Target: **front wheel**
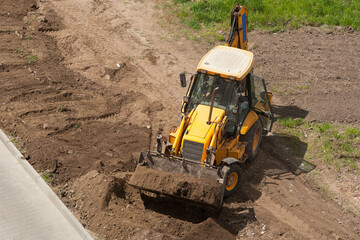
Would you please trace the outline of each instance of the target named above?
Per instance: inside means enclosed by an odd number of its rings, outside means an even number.
[[[234,193],[240,188],[241,170],[240,166],[236,164],[232,164],[228,166],[223,167],[225,168],[224,185],[224,198],[226,198],[230,196]]]

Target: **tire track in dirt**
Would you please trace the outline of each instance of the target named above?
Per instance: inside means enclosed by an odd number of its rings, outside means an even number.
[[[51,1],[44,3],[41,8],[45,12],[50,9],[56,12],[61,18],[66,27],[60,31],[49,33],[57,39],[58,45],[64,56],[64,61],[68,67],[82,74],[93,81],[101,84],[106,88],[110,88],[114,91],[123,92],[135,91],[141,93],[143,97],[136,97],[129,106],[124,107],[124,111],[132,112],[127,121],[140,126],[152,125],[153,136],[161,129],[168,128],[176,122],[177,115],[166,117],[156,115],[152,116],[142,114],[143,110],[156,101],[166,102],[165,110],[177,112],[184,90],[179,91],[178,74],[186,68],[189,72],[194,70],[198,60],[202,56],[196,51],[192,53],[199,57],[188,57],[182,42],[175,41],[170,43],[158,37],[162,34],[167,34],[167,30],[161,29],[155,24],[156,29],[147,27],[143,22],[155,22],[162,13],[154,9],[154,3],[139,4],[135,2],[99,1],[87,0],[89,1]],[[117,63],[121,65],[125,64],[126,71],[122,71],[125,68],[121,66],[120,70],[115,67]],[[186,55],[187,61],[176,64]],[[141,16],[133,13],[135,12],[142,12]],[[133,111],[133,107],[137,108],[137,111]],[[112,69],[116,74],[111,73]],[[119,70],[121,73],[118,77]],[[188,41],[183,38],[181,40]]]
[[[256,202],[261,206],[269,211],[274,217],[293,228],[300,234],[305,237],[309,239],[328,239],[328,235],[322,234],[319,230],[314,228],[303,220],[294,214],[285,207],[280,204],[276,203],[276,201],[269,196],[265,191],[262,191],[262,197]]]
[[[278,142],[283,140],[283,136],[278,137],[276,134],[265,138],[262,144],[262,150],[256,160],[248,165],[244,174],[243,188],[241,191],[244,197],[254,201],[255,205],[255,212],[260,211],[261,219],[257,219],[270,227],[264,235],[259,234],[259,238],[263,238],[267,236],[271,238],[276,238],[274,226],[274,222],[280,221],[284,224],[289,226],[294,230],[287,230],[284,232],[290,232],[295,231],[297,235],[301,235],[300,239],[306,238],[311,239],[357,239],[360,233],[360,229],[357,225],[358,217],[351,213],[346,211],[326,197],[317,186],[315,186],[306,174],[299,174],[299,168],[301,161],[296,160],[286,148],[282,149]],[[271,218],[263,214],[264,209],[270,213]],[[229,200],[234,201],[235,197]],[[283,235],[284,231],[278,234]]]

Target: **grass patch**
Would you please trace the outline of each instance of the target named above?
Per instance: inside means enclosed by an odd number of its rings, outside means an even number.
[[[356,128],[352,127],[350,127],[346,129],[345,132],[345,136],[350,139],[356,139],[360,140],[360,130]]]
[[[26,40],[33,40],[34,38],[28,35],[25,35],[24,38]]]
[[[293,119],[289,117],[285,118],[277,118],[277,120],[279,123],[281,125],[285,127],[294,128],[294,127],[302,125],[304,123],[302,119],[299,118]]]
[[[358,30],[360,29],[360,2],[352,0],[304,0],[300,1],[284,0],[277,1],[265,0],[245,0],[240,3],[248,7],[248,25],[249,29],[260,28],[270,30],[275,32],[290,28],[297,29],[304,25],[319,26],[325,24],[331,26],[349,26]],[[238,0],[172,0],[173,4],[178,8],[178,16],[183,23],[196,30],[213,28],[229,30],[230,22],[230,12]]]
[[[359,139],[360,135],[360,129],[353,127],[349,127],[327,123],[311,122],[307,122],[302,119],[294,119],[287,117],[289,118],[277,118],[277,122],[281,127],[280,131],[300,138],[300,139],[308,144],[308,153],[315,159],[322,160],[328,166],[332,168],[336,171],[350,171],[356,174],[360,174],[360,143]]]
[[[38,61],[38,56],[37,56],[33,54],[31,54],[27,59],[28,63],[34,63]]]
[[[15,54],[19,54],[23,53],[23,50],[21,49],[16,49],[12,52]]]
[[[48,182],[49,184],[52,180],[52,179],[48,174],[44,173],[41,174],[41,175],[44,181]]]
[[[328,191],[328,187],[323,185],[319,185],[319,187],[323,192],[327,193]]]
[[[333,128],[330,124],[326,123],[316,124],[318,123],[314,124],[313,128],[320,133],[326,133],[331,129]]]

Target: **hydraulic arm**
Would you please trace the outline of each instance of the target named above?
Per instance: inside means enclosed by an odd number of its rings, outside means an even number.
[[[226,46],[234,47],[239,48],[244,50],[248,50],[247,43],[248,42],[247,35],[247,9],[245,6],[241,6],[238,4],[236,4],[231,12],[231,27],[230,31],[229,36],[226,42]]]

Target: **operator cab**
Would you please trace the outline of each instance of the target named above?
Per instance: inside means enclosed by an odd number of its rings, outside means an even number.
[[[235,127],[239,122],[241,113],[239,108],[240,104],[241,89],[241,83],[238,81],[232,81],[228,79],[222,78],[218,76],[210,75],[202,73],[198,73],[193,80],[192,86],[188,95],[188,101],[184,108],[184,112],[188,115],[192,109],[196,108],[198,105],[202,105],[211,106],[211,100],[214,89],[218,88],[215,93],[213,107],[225,110],[225,114],[228,119],[226,126],[226,133],[229,135],[235,135]]]
[[[254,59],[254,54],[248,51],[236,48],[224,46],[217,46],[208,52],[201,60],[197,68],[197,72],[193,77],[184,100],[182,112],[187,115],[199,105],[211,106],[212,92],[217,88],[215,92],[213,107],[224,110],[227,117],[227,121],[225,129],[226,134],[230,137],[236,136],[242,125],[250,109],[256,110],[261,114],[270,113],[269,95],[266,91],[264,80],[251,73]],[[264,126],[264,130],[270,130],[271,127],[263,117],[263,124],[269,126]],[[183,73],[180,77],[182,86],[186,86],[186,81]]]
[[[195,76],[194,82],[189,94],[189,101],[185,108],[185,112],[188,113],[194,108],[196,108],[200,104],[211,106],[211,95],[214,89],[218,88],[215,95],[214,107],[222,109],[226,111],[227,113],[232,111],[237,105],[237,97],[240,92],[240,83],[235,81],[231,81],[220,77],[201,73],[200,73]]]

